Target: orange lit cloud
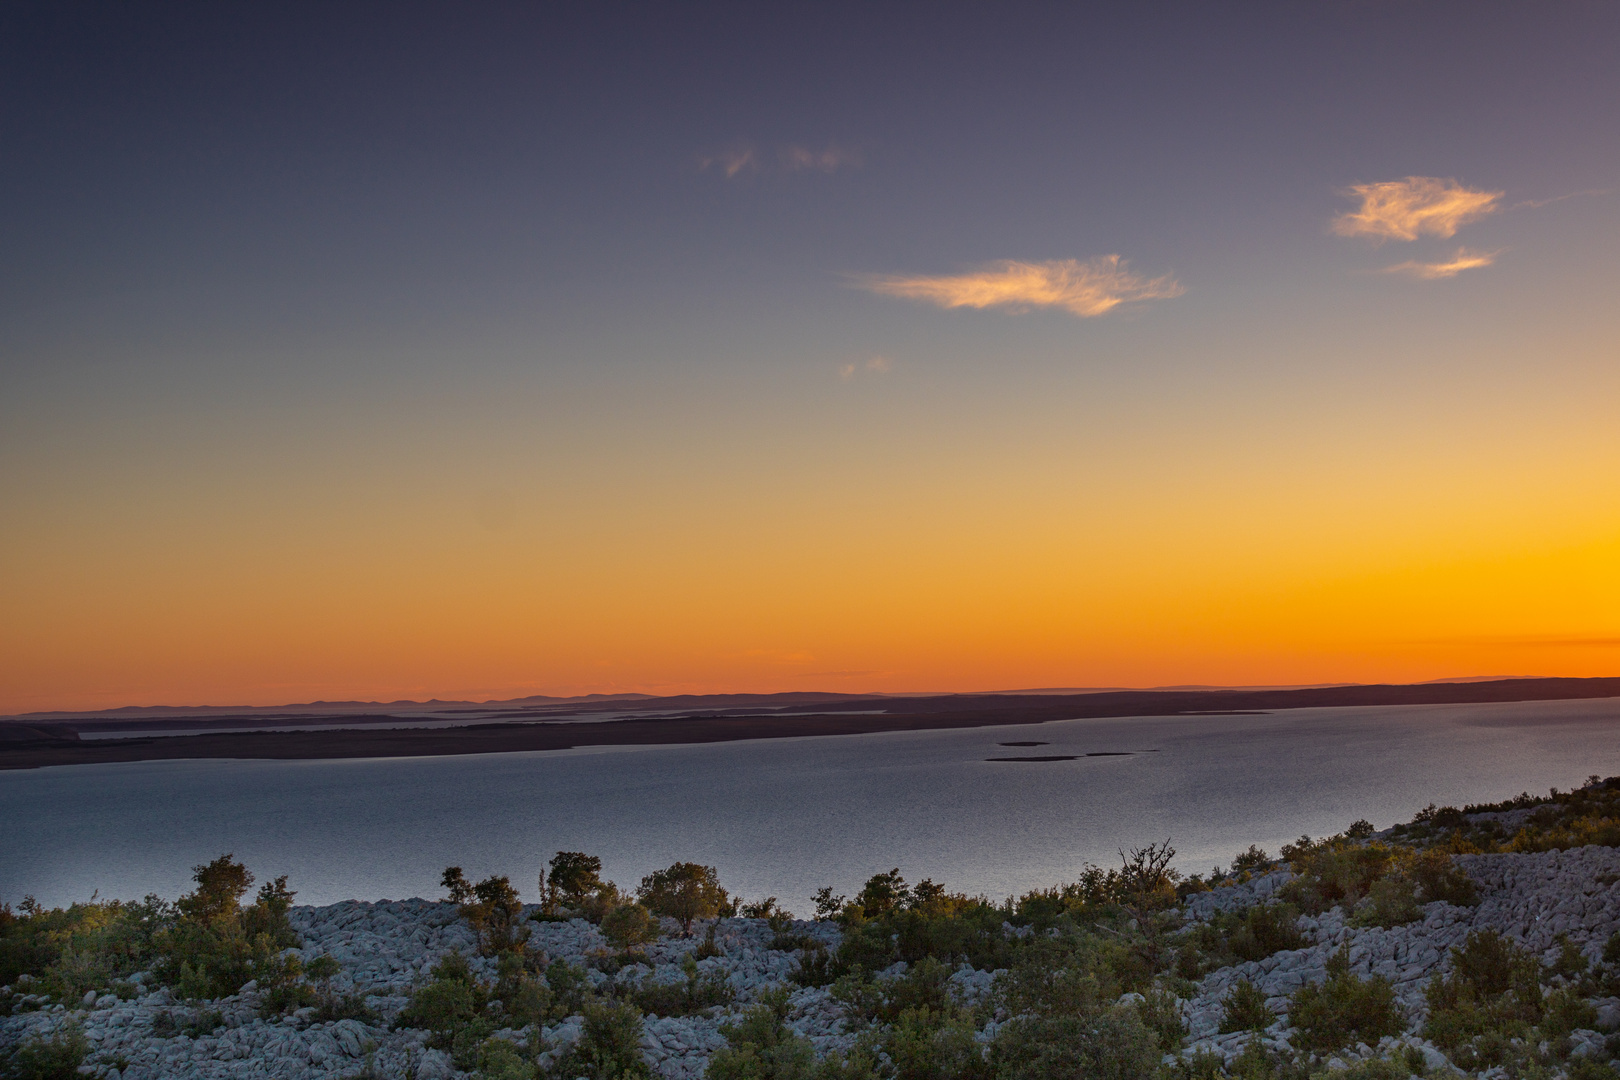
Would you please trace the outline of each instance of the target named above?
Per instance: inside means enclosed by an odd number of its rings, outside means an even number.
[[[1361,206],[1334,219],[1332,229],[1335,234],[1347,237],[1367,236],[1380,241],[1388,239],[1411,241],[1422,235],[1450,238],[1463,225],[1496,211],[1503,192],[1471,189],[1458,184],[1455,180],[1430,177],[1408,177],[1403,180],[1354,185],[1347,190],[1347,196],[1361,199]]]
[[[1492,266],[1502,251],[1488,252],[1472,251],[1466,248],[1459,248],[1451,260],[1443,262],[1426,262],[1410,260],[1383,269],[1384,273],[1402,274],[1424,280],[1450,279],[1465,270]]]
[[[939,276],[871,275],[856,277],[855,284],[876,293],[929,302],[945,308],[1004,308],[1019,312],[1039,308],[1060,308],[1080,317],[1097,317],[1124,303],[1179,297],[1186,290],[1169,275],[1146,279],[1128,270],[1118,254],[1086,260],[1057,260],[1035,263],[1003,259],[966,274]]]

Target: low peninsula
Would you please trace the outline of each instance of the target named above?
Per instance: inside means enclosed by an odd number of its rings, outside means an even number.
[[[320,759],[431,756],[571,749],[592,746],[697,744],[740,740],[1017,725],[1086,718],[1245,714],[1301,708],[1434,705],[1611,698],[1620,697],[1620,678],[1540,678],[1399,685],[1359,685],[1273,690],[1192,689],[899,696],[883,695],[804,694],[612,699],[561,703],[449,703],[433,713],[414,703],[323,711],[317,705],[281,710],[216,710],[206,715],[154,716],[155,710],[25,716],[0,720],[0,769],[172,759]]]

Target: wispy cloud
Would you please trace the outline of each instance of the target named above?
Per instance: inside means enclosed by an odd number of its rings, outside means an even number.
[[[820,151],[814,151],[802,146],[790,145],[780,149],[779,158],[783,169],[789,172],[811,170],[831,173],[845,167],[858,167],[861,163],[859,154],[853,150],[832,145]]]
[[[717,168],[726,178],[731,179],[745,172],[755,172],[759,167],[758,156],[753,148],[743,147],[730,149],[717,154],[702,157],[698,160],[700,169],[706,171],[713,167]]]
[[[1462,225],[1496,211],[1503,192],[1467,188],[1450,179],[1430,177],[1408,177],[1403,180],[1354,185],[1345,191],[1346,196],[1361,200],[1360,208],[1340,214],[1332,223],[1332,232],[1345,237],[1367,236],[1380,241],[1390,239],[1412,241],[1425,234],[1449,239]]]
[[[889,359],[880,355],[875,355],[866,359],[863,363],[849,362],[840,366],[839,374],[842,379],[848,380],[863,372],[874,375],[883,374],[889,371],[892,365]]]
[[[852,283],[875,293],[925,301],[946,308],[1004,308],[1019,312],[1040,308],[1060,308],[1080,317],[1098,317],[1125,303],[1179,297],[1186,290],[1169,275],[1146,279],[1128,270],[1124,260],[1118,254],[1097,257],[1083,262],[1074,259],[1039,262],[1000,260],[965,274],[942,276],[860,275]]]
[[[1461,246],[1451,260],[1444,262],[1426,262],[1411,260],[1384,268],[1383,273],[1401,274],[1425,280],[1434,280],[1454,277],[1465,270],[1491,266],[1503,250],[1488,252],[1473,251]]]
[[[843,169],[860,167],[861,157],[857,150],[830,144],[820,151],[796,144],[781,146],[774,155],[746,143],[717,153],[698,156],[698,166],[701,171],[714,170],[728,179],[761,172],[789,173],[807,171],[833,173]]]
[[[1524,208],[1540,208],[1574,198],[1590,196],[1598,196],[1612,194],[1614,189],[1590,189],[1537,200],[1524,200],[1508,207],[1509,211]]]

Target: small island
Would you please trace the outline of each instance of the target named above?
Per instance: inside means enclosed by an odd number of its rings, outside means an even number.
[[[299,906],[285,877],[262,883],[228,854],[195,867],[195,890],[179,898],[0,908],[0,1073],[9,1078],[334,1077],[787,1080],[1218,1080],[1391,1080],[1454,1077],[1617,1080],[1620,1051],[1620,778],[1592,778],[1580,789],[1494,804],[1428,808],[1409,822],[1380,830],[1363,820],[1328,838],[1301,837],[1274,856],[1253,846],[1205,875],[1177,870],[1169,841],[1122,850],[1118,867],[1085,866],[1075,881],[999,901],[879,873],[849,897],[824,887],[801,918],[769,898],[747,902],[726,892],[712,867],[679,862],[626,889],[602,878],[599,858],[560,851],[538,873],[540,904],[522,904],[509,876],[470,881],[454,866],[437,882],[444,898]]]

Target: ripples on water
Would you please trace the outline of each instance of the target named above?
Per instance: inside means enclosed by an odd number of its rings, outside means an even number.
[[[0,772],[0,898],[14,904],[27,892],[52,905],[89,897],[175,896],[188,888],[190,866],[230,850],[262,878],[288,873],[302,903],[434,895],[442,868],[459,863],[471,877],[506,873],[532,901],[537,869],[557,849],[601,854],[605,876],[631,887],[647,872],[681,859],[714,864],[728,888],[751,899],[773,894],[804,914],[817,887],[852,893],[867,876],[898,865],[909,880],[930,877],[955,889],[998,897],[1075,878],[1086,861],[1112,865],[1117,849],[1171,837],[1184,870],[1205,870],[1255,842],[1271,851],[1302,834],[1335,833],[1360,816],[1384,827],[1427,805],[1491,801],[1620,772],[1620,699],[1512,704],[1288,710],[1266,715],[1107,719],[956,730],[658,747],[379,760],[153,762]],[[1020,754],[1000,743],[1044,742],[1034,754],[1072,761],[986,761]]]

